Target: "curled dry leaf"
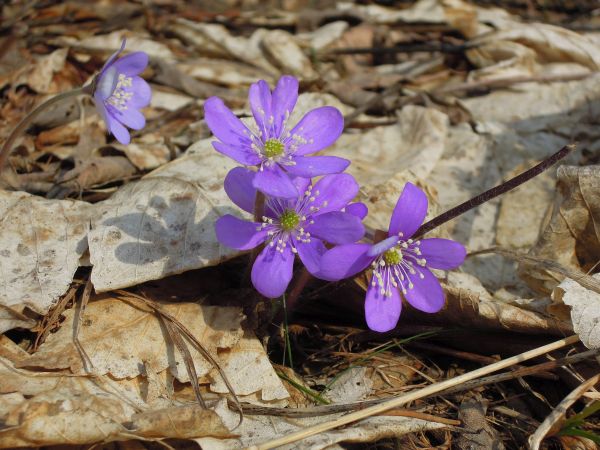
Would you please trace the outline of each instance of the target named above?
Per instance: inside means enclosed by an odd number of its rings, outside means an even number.
[[[87,203],[69,200],[48,200],[20,192],[0,191],[0,215],[2,222],[0,229],[0,304],[21,312],[26,307],[42,315],[48,312],[61,295],[66,292],[79,265],[80,258],[87,249],[86,235],[89,229],[91,206]]]
[[[36,325],[36,321],[13,309],[0,303],[0,334],[12,329],[16,328],[31,329]]]
[[[571,318],[574,330],[578,335],[583,344],[588,348],[593,349],[600,349],[600,294],[582,286],[574,280],[567,278],[553,290],[553,300],[556,302],[561,302],[571,307]],[[600,280],[600,274],[595,274],[594,278]]]
[[[485,71],[470,73],[471,77],[477,78],[497,76],[506,72],[507,66],[514,76],[519,73],[533,75],[544,70],[544,66],[552,64],[555,71],[562,66],[561,73],[579,73],[587,71],[598,71],[600,67],[600,50],[593,40],[582,34],[557,26],[539,23],[520,23],[506,20],[498,31],[486,34],[469,42],[476,48],[466,52],[472,62],[482,67],[488,66]]]
[[[197,438],[203,436],[227,438],[233,436],[213,411],[200,409],[197,405],[177,406],[151,410],[142,397],[141,391],[133,391],[106,377],[75,377],[59,372],[34,372],[16,368],[9,359],[0,356],[0,376],[3,382],[0,388],[0,420],[3,424],[0,434],[0,448],[62,444],[89,444],[136,438],[148,439],[163,438]]]
[[[550,220],[530,254],[537,257],[554,261],[566,267],[586,272],[598,263],[598,256],[600,252],[600,236],[598,228],[600,221],[600,170],[598,166],[579,167],[569,166],[561,166],[558,170],[557,190],[554,210]],[[558,284],[557,275],[531,264],[521,264],[520,273],[523,279],[533,288],[542,292],[548,293]]]

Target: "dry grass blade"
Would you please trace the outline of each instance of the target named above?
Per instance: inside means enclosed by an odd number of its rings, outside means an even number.
[[[31,349],[34,353],[46,339],[51,330],[58,324],[60,316],[64,311],[69,303],[75,298],[79,285],[73,285],[69,290],[60,300],[52,310],[51,314],[44,316],[40,329]]]
[[[202,408],[207,409],[206,405],[200,391],[199,386],[197,373],[190,352],[178,331],[171,321],[165,319],[159,311],[157,311],[160,320],[164,325],[169,336],[181,354],[197,400]]]
[[[114,292],[124,301],[138,301],[149,307],[156,312],[162,317],[166,319],[193,344],[195,349],[208,361],[216,368],[228,390],[233,398],[233,403],[239,414],[240,418],[238,425],[243,421],[243,410],[238,398],[232,386],[219,363],[206,349],[191,332],[172,315],[168,312],[161,308],[159,304],[139,295],[122,290],[118,290]]]
[[[484,254],[495,253],[514,260],[518,262],[524,262],[535,265],[544,269],[558,273],[572,279],[585,288],[600,294],[600,280],[597,279],[581,271],[565,267],[554,261],[521,254],[505,249],[493,247],[494,248],[485,249],[470,253],[468,256],[476,256]]]
[[[564,415],[569,407],[582,396],[600,380],[600,374],[598,374],[583,383],[567,395],[541,424],[533,435],[529,439],[529,448],[532,450],[538,450],[542,441],[554,424],[556,424]]]
[[[78,307],[76,305],[76,317],[74,322],[73,337],[74,344],[81,356],[84,367],[87,372],[91,372],[93,368],[93,363],[79,340],[79,333],[85,310],[90,298],[93,286],[91,281],[88,277],[81,299],[81,302]]]
[[[569,337],[520,354],[442,382],[436,383],[420,390],[393,398],[381,404],[357,411],[332,421],[319,424],[274,440],[252,447],[252,450],[266,450],[293,443],[305,438],[382,413],[421,398],[443,391],[460,384],[511,366],[524,361],[575,343],[579,340],[578,336],[574,335]]]

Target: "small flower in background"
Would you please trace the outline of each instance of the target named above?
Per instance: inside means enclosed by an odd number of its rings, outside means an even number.
[[[417,240],[410,239],[423,223],[426,216],[428,205],[427,197],[422,190],[407,182],[395,207],[390,222],[388,238],[374,245],[358,243],[338,246],[326,252],[321,261],[322,266],[317,276],[324,279],[334,281],[349,277],[364,270],[368,267],[372,267],[372,275],[365,299],[365,315],[368,326],[373,330],[381,332],[389,331],[395,327],[400,317],[402,300],[400,294],[415,308],[424,312],[433,313],[438,312],[443,306],[445,301],[442,287],[430,268],[448,270],[458,267],[465,259],[466,251],[463,245],[453,240],[436,238]]]
[[[323,241],[335,244],[343,244],[358,241],[364,234],[364,227],[358,214],[342,211],[358,192],[358,185],[352,176],[347,174],[324,175],[314,186],[308,179],[296,178],[292,181],[300,193],[296,199],[285,199],[266,196],[264,216],[261,223],[243,220],[232,215],[226,215],[218,219],[215,227],[218,240],[226,246],[242,250],[249,250],[266,241],[265,247],[255,261],[251,273],[252,283],[259,292],[270,299],[283,295],[292,277],[295,254],[299,256],[304,265],[311,274],[318,274],[321,257],[326,250]],[[230,171],[224,182],[226,192],[233,202],[248,213],[253,211],[256,189],[252,184],[255,172],[245,168],[239,167]]]
[[[137,130],[142,129],[145,125],[145,118],[139,110],[149,104],[151,99],[151,89],[147,82],[137,75],[143,72],[148,64],[148,55],[143,52],[133,52],[121,58],[117,59],[124,49],[126,42],[124,38],[120,49],[111,56],[92,83],[92,92],[98,112],[106,124],[108,131],[113,134],[121,144],[129,144],[130,136],[126,127]]]
[[[267,83],[262,80],[252,85],[249,91],[249,101],[257,129],[252,131],[226,107],[220,98],[212,97],[206,100],[204,107],[206,121],[211,131],[221,142],[212,142],[215,149],[245,166],[258,166],[259,170],[255,174],[252,186],[267,195],[294,199],[299,194],[296,187],[292,181],[293,177],[311,178],[315,176],[343,172],[350,162],[342,158],[331,156],[305,156],[323,149],[334,143],[343,131],[344,122],[341,112],[330,105],[311,110],[293,128],[289,128],[288,120],[298,98],[298,80],[291,76],[281,76],[275,89],[271,92]]]

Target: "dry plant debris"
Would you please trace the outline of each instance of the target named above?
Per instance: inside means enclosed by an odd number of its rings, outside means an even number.
[[[339,448],[343,445],[413,448],[526,448],[598,448],[598,415],[587,415],[569,429],[582,412],[596,411],[600,309],[600,19],[597,2],[420,0],[416,1],[253,0],[140,2],[108,0],[99,3],[13,0],[2,3],[0,27],[0,141],[3,145],[20,121],[45,100],[89,83],[126,37],[128,52],[146,52],[150,62],[141,75],[152,88],[152,102],[142,110],[147,126],[131,132],[131,144],[116,142],[88,97],[72,97],[38,114],[14,142],[0,178],[0,448],[82,445],[107,446],[114,440],[138,447],[201,445],[202,449],[269,448],[278,441],[287,448]],[[421,188],[430,200],[427,220],[526,170],[564,146],[576,142],[578,147],[561,165],[435,229],[430,235],[462,242],[471,254],[457,272],[439,272],[447,303],[439,314],[424,314],[405,305],[398,326],[385,334],[368,331],[362,314],[367,279],[363,274],[339,283],[311,280],[280,327],[282,303],[265,299],[249,288],[249,255],[218,243],[214,223],[227,213],[249,220],[226,195],[222,181],[236,164],[216,151],[202,110],[207,97],[218,96],[248,125],[253,118],[246,91],[260,78],[273,86],[283,74],[297,77],[301,92],[289,123],[297,123],[306,112],[324,106],[335,106],[344,116],[344,132],[335,143],[318,154],[352,159],[348,172],[362,185],[354,200],[368,205],[367,236],[386,228],[393,208],[407,181]],[[473,370],[576,333],[584,347],[557,348],[532,362],[516,361],[503,372],[466,382]],[[418,393],[465,375],[465,382],[426,398]],[[299,435],[300,442],[282,442],[285,435]],[[380,415],[359,412],[378,406]],[[476,413],[465,412],[476,398]],[[486,430],[475,443],[474,430]]]

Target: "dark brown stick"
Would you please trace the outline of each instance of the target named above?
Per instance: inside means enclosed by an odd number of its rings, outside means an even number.
[[[413,239],[417,239],[430,231],[478,206],[517,187],[533,178],[546,170],[557,162],[565,157],[575,149],[575,144],[568,144],[563,147],[557,152],[530,169],[507,181],[486,191],[447,211],[422,225],[415,234]]]

